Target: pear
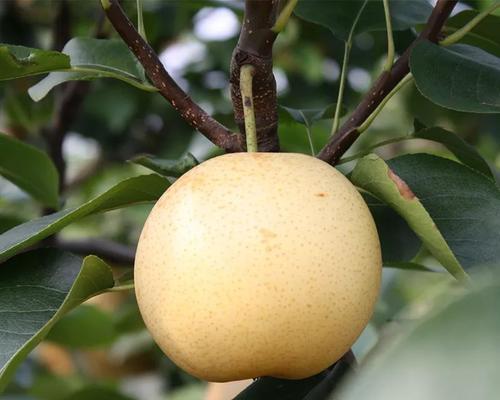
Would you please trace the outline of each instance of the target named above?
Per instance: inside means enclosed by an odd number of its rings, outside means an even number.
[[[368,207],[354,186],[337,170],[324,162],[306,155],[286,153],[234,153],[213,158],[188,171],[166,191],[153,208],[141,233],[135,262],[135,283],[137,300],[144,320],[154,339],[171,360],[190,374],[208,381],[220,382],[267,376],[291,379],[305,378],[318,373],[338,360],[354,343],[370,319],[379,291],[381,271],[381,250],[376,228]]]

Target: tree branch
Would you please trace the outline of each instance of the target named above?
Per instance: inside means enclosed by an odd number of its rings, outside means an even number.
[[[66,169],[66,163],[63,156],[63,143],[66,134],[76,118],[80,107],[89,89],[89,82],[81,81],[76,81],[65,84],[56,101],[56,108],[52,122],[49,128],[44,130],[44,135],[47,142],[49,155],[53,161],[59,174],[60,191],[63,191],[65,187]]]
[[[61,51],[68,40],[71,36],[71,17],[70,8],[67,0],[61,0],[59,3],[59,7],[56,15],[53,27],[52,38],[53,36],[53,42],[52,46],[54,50]]]
[[[92,254],[102,258],[107,261],[124,265],[133,265],[134,263],[136,249],[119,243],[104,239],[71,240],[65,240],[57,238],[52,245],[60,249],[72,252],[73,253],[85,256]]]
[[[117,0],[107,0],[102,2],[104,10],[110,22],[121,37],[138,59],[144,68],[147,75],[159,92],[180,114],[187,123],[203,134],[216,145],[230,152],[239,151],[242,147],[241,136],[233,133],[209,115],[191,99],[189,95],[181,89],[168,73],[150,45],[145,41],[134,27]]]
[[[431,14],[425,27],[418,37],[399,58],[393,66],[391,70],[383,72],[360,103],[345,122],[318,155],[319,158],[333,165],[337,163],[341,157],[355,141],[359,137],[360,133],[357,128],[363,123],[383,100],[391,91],[409,72],[409,59],[411,51],[417,43],[423,40],[429,40],[437,43],[439,34],[444,24],[457,2],[456,0],[438,0],[438,1]]]
[[[279,141],[277,133],[278,123],[276,84],[272,69],[272,50],[277,34],[273,29],[279,4],[278,0],[246,0],[242,27],[238,43],[233,53],[231,64],[230,80],[231,86],[231,94],[235,116],[235,120],[239,127],[241,134],[245,135],[244,113],[240,85],[240,70],[243,65],[250,65],[254,67],[253,84],[253,96],[256,124],[258,147],[259,151],[279,151]]]
[[[348,373],[353,371],[357,364],[356,359],[351,349],[341,358],[338,360],[328,373],[324,380],[312,389],[303,400],[322,399],[336,399],[336,396],[331,394],[339,387],[343,380],[343,379]]]

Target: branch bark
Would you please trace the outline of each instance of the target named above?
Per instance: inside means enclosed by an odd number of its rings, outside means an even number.
[[[59,174],[59,187],[61,192],[64,190],[66,181],[66,163],[63,156],[63,144],[66,134],[76,118],[78,114],[81,105],[88,91],[90,86],[89,82],[79,81],[67,83],[62,89],[56,103],[56,108],[52,122],[49,128],[45,130],[44,135],[48,145],[48,151],[49,155],[53,161]]]
[[[307,395],[303,400],[307,400],[327,398],[333,400],[337,398],[335,391],[340,385],[347,374],[353,372],[357,364],[354,354],[350,348],[349,350],[342,358],[338,360],[328,373],[325,379],[315,387]]]
[[[253,84],[253,96],[256,124],[258,147],[259,151],[279,151],[279,141],[277,133],[278,123],[276,84],[272,69],[272,48],[277,36],[272,30],[279,7],[279,0],[246,0],[243,23],[238,43],[233,53],[231,64],[230,80],[231,86],[231,94],[236,122],[243,136],[245,135],[244,112],[240,88],[240,70],[243,65],[250,65],[254,67]]]
[[[159,92],[180,114],[189,125],[203,134],[213,143],[227,151],[232,152],[239,151],[242,147],[242,136],[232,132],[209,115],[198,105],[193,101],[189,95],[180,88],[166,70],[160,60],[151,47],[141,36],[134,27],[117,0],[110,0],[105,2],[110,4],[103,7],[108,19],[121,37],[141,63],[148,77]]]
[[[363,99],[345,122],[318,155],[320,159],[334,165],[338,162],[340,158],[349,148],[355,141],[359,137],[360,133],[357,129],[370,115],[395,86],[409,73],[409,58],[412,50],[416,44],[423,40],[428,40],[433,42],[437,42],[442,28],[457,2],[456,0],[438,0],[429,18],[425,27],[417,38],[399,58],[390,70],[382,73]]]

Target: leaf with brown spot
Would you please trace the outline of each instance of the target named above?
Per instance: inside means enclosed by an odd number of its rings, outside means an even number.
[[[401,195],[401,196],[407,200],[412,200],[415,196],[414,194],[405,181],[404,181],[396,174],[389,168],[388,171],[388,175],[391,180],[395,183],[397,188]]]
[[[467,280],[468,276],[447,243],[428,212],[407,184],[393,172],[389,168],[387,164],[378,156],[371,154],[361,159],[356,166],[350,177],[352,182],[357,186],[367,191],[393,208],[402,218],[406,220],[411,229],[418,235],[424,245],[435,258],[456,278],[463,281]]]

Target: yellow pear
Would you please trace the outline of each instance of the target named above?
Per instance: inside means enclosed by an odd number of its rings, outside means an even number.
[[[145,322],[155,341],[174,362],[190,374],[209,381],[228,381],[265,376],[298,379],[314,375],[338,360],[356,340],[370,319],[379,290],[381,270],[381,251],[375,224],[365,202],[352,184],[336,169],[318,159],[300,154],[274,153],[235,153],[210,159],[186,173],[167,190],[151,211],[140,237],[135,264],[135,284],[138,303]]]

